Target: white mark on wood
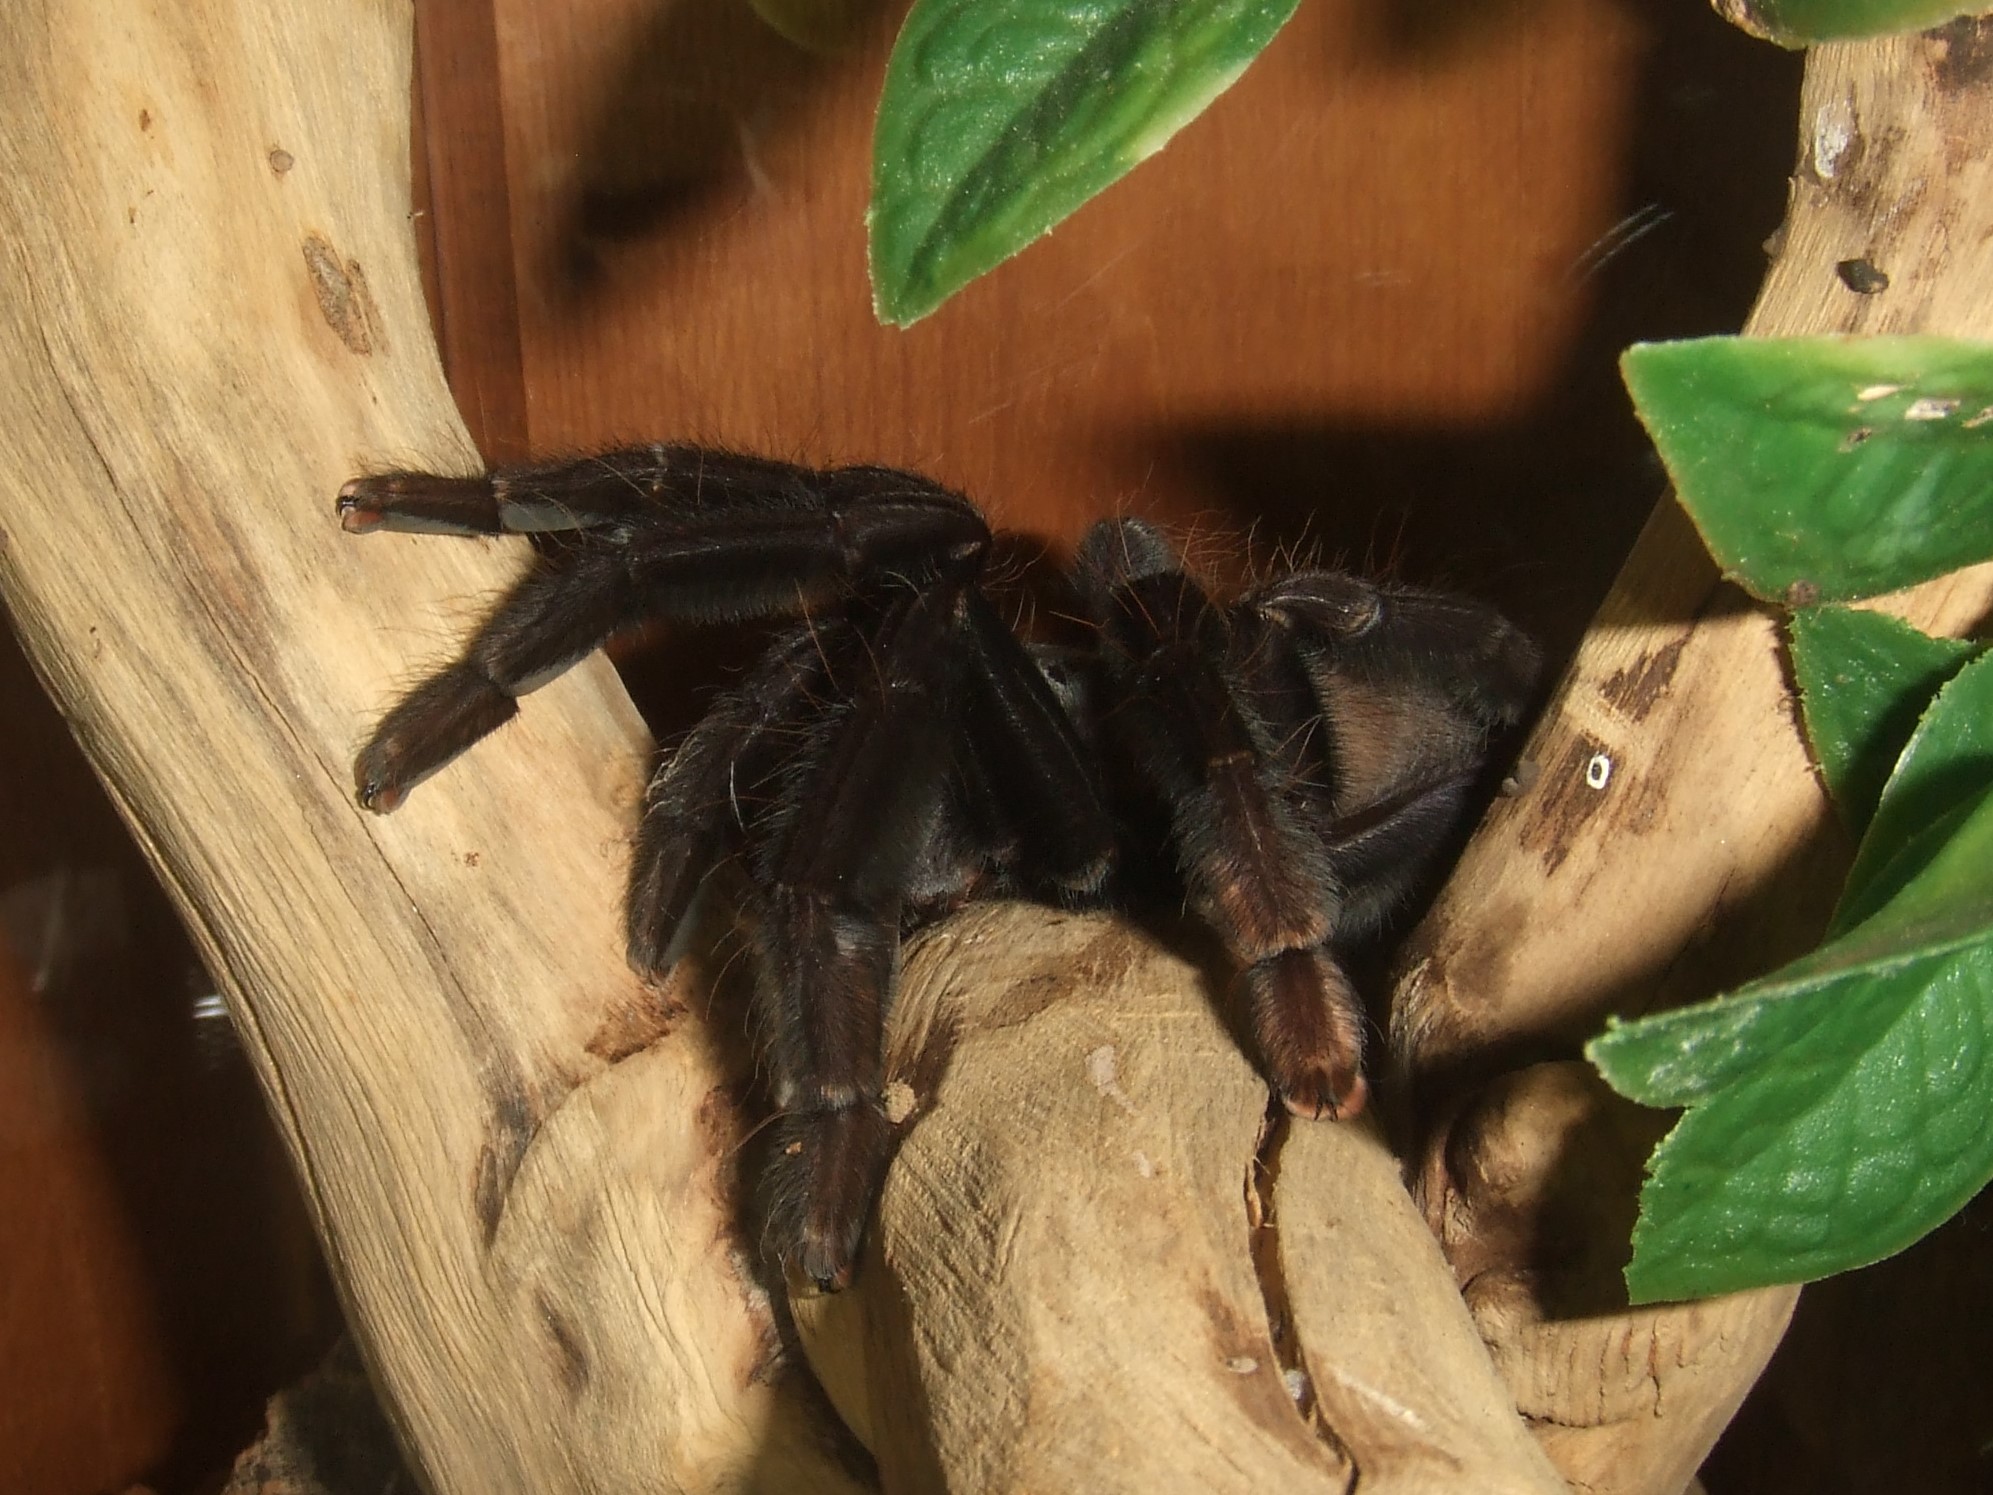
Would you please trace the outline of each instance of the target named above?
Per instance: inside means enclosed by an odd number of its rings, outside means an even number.
[[[1103,1045],[1087,1053],[1085,1063],[1088,1077],[1098,1091],[1131,1114],[1135,1113],[1135,1107],[1118,1083],[1118,1061],[1113,1045]]]
[[[1823,181],[1832,181],[1853,155],[1858,144],[1857,125],[1851,101],[1844,97],[1824,106],[1816,113],[1812,135],[1812,150],[1814,174]]]
[[[1310,1394],[1310,1387],[1306,1373],[1297,1367],[1284,1371],[1282,1379],[1290,1399],[1298,1406],[1304,1405]]]
[[[1608,785],[1612,776],[1614,766],[1610,757],[1604,753],[1595,753],[1588,762],[1585,771],[1585,784],[1594,791],[1603,791]]]
[[[1130,1154],[1137,1172],[1143,1179],[1152,1179],[1156,1173],[1156,1168],[1152,1160],[1141,1150],[1137,1149]]]
[[[1343,1388],[1407,1427],[1421,1433],[1425,1432],[1427,1425],[1417,1411],[1374,1387],[1341,1374],[1332,1365],[1327,1373]]]
[[[1237,1356],[1229,1358],[1226,1362],[1226,1368],[1236,1374],[1244,1376],[1256,1373],[1259,1368],[1259,1363],[1255,1358],[1248,1356]]]
[[[1907,421],[1929,422],[1947,419],[1958,410],[1960,401],[1954,398],[1922,397],[1913,402],[1905,411],[1903,418]]]
[[[903,1080],[895,1080],[887,1083],[882,1092],[882,1107],[887,1120],[895,1126],[901,1125],[912,1115],[916,1107],[917,1098],[912,1086]]]
[[[1518,795],[1527,791],[1535,782],[1540,775],[1542,765],[1534,759],[1523,758],[1518,760],[1511,771],[1501,782],[1499,793],[1506,797]]]

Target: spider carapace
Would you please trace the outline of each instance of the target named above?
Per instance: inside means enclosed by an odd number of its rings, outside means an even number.
[[[1293,570],[1219,601],[1156,528],[1133,517],[1099,522],[1082,540],[1067,582],[1082,642],[1061,647],[1021,640],[988,595],[992,531],[969,500],[913,473],[869,465],[819,470],[689,445],[661,444],[467,478],[396,472],[354,480],[338,496],[344,527],[472,535],[561,532],[449,664],[419,685],[383,718],[355,763],[360,803],[385,813],[419,781],[513,716],[518,699],[634,623],[782,620],[761,656],[661,761],[637,829],[627,907],[628,957],[647,976],[669,971],[692,899],[715,869],[729,867],[754,972],[751,1017],[780,1130],[762,1186],[763,1236],[778,1263],[828,1288],[845,1285],[897,1135],[884,1107],[883,1036],[905,932],[972,897],[1014,896],[1072,905],[1116,904],[1163,885],[1218,937],[1234,966],[1261,1066],[1290,1109],[1306,1117],[1349,1117],[1365,1105],[1364,1015],[1338,954],[1374,934],[1454,830],[1493,733],[1519,719],[1536,681],[1536,649],[1487,605],[1314,569]]]

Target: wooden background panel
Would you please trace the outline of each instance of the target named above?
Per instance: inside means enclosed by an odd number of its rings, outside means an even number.
[[[556,10],[515,0],[444,0],[425,11],[425,35],[472,38],[424,56],[433,168],[448,154],[454,180],[435,200],[448,362],[470,408],[512,375],[504,320],[516,326],[516,398],[481,433],[494,455],[568,451],[670,434],[813,460],[880,460],[923,468],[973,493],[1002,524],[1068,542],[1098,514],[1127,509],[1182,521],[1213,517],[1487,590],[1559,645],[1574,637],[1658,488],[1610,365],[1627,338],[1734,326],[1749,303],[1780,208],[1797,66],[1691,5],[1582,0],[1469,12],[1437,0],[1316,0],[1211,112],[1099,202],[909,332],[880,327],[870,313],[862,226],[872,110],[898,6],[862,8],[841,51],[812,56],[776,36],[739,0],[586,0]],[[457,87],[449,115],[438,97],[481,46],[494,52],[502,155],[459,149],[492,133],[492,99]]]

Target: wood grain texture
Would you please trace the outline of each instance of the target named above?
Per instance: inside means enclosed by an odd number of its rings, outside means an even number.
[[[384,687],[439,653],[464,606],[516,572],[522,552],[498,545],[356,544],[339,535],[329,500],[344,476],[381,462],[474,463],[427,338],[408,217],[409,11],[393,4],[102,7],[52,2],[11,7],[0,33],[0,587],[41,674],[178,903],[232,1007],[301,1174],[368,1357],[428,1478],[438,1490],[858,1488],[832,1431],[789,1394],[764,1297],[742,1264],[727,1184],[730,1075],[702,1032],[623,968],[613,918],[645,734],[601,661],[549,688],[547,710],[472,756],[474,769],[385,822],[353,806],[349,756]]]
[[[1516,1420],[1433,1239],[1405,1194],[1397,1163],[1369,1125],[1289,1122],[1221,1019],[1223,983],[1206,967],[1108,918],[1059,915],[1024,905],[990,905],[961,915],[922,939],[910,958],[889,1041],[890,1073],[915,1106],[858,1282],[845,1296],[794,1300],[805,1340],[833,1398],[870,1441],[888,1491],[1106,1490],[1349,1490],[1431,1495],[1460,1490],[1546,1494],[1562,1486]]]
[[[1636,1013],[1705,997],[1773,967],[1818,940],[1852,853],[1811,768],[1796,719],[1775,615],[1721,582],[1681,511],[1670,501],[1655,515],[1524,751],[1536,774],[1527,792],[1496,805],[1407,953],[1396,996],[1394,1038],[1401,1066],[1426,1075],[1429,1102],[1516,1054],[1557,1048],[1596,1030],[1607,1012]],[[1553,1171],[1619,1172],[1618,1193],[1629,1202],[1645,1140],[1604,1123],[1619,1108],[1597,1095],[1579,1100],[1553,1067],[1472,1100],[1435,1128],[1423,1166],[1424,1200],[1464,1279],[1480,1277],[1480,1323],[1563,1472],[1584,1490],[1673,1492],[1686,1481],[1777,1341],[1797,1290],[1777,1289],[1702,1305],[1573,1319],[1551,1311],[1558,1293],[1609,1279],[1617,1264],[1587,1258],[1547,1283],[1523,1235],[1494,1250],[1467,1222],[1502,1211],[1523,1182],[1547,1194]],[[1993,163],[1973,144],[1993,137],[1993,25],[1966,20],[1924,36],[1818,48],[1809,56],[1790,214],[1749,331],[1759,336],[1884,331],[1993,337]],[[1955,634],[1981,624],[1993,605],[1993,568],[1980,567],[1892,599],[1886,605],[1928,630]],[[1888,289],[1863,297],[1843,283],[1836,264],[1859,256],[1887,271]],[[1578,1112],[1591,1118],[1583,1135],[1559,1130]],[[1560,1362],[1586,1374],[1541,1379]]]

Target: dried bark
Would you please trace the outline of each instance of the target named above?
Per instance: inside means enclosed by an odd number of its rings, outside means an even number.
[[[1682,511],[1670,499],[1653,517],[1523,753],[1535,772],[1527,792],[1495,806],[1405,955],[1392,1024],[1400,1069],[1420,1079],[1427,1140],[1417,1160],[1421,1199],[1523,1412],[1571,1484],[1586,1491],[1674,1495],[1690,1477],[1778,1342],[1797,1290],[1775,1289],[1686,1306],[1625,1311],[1616,1276],[1652,1124],[1586,1077],[1552,1064],[1476,1089],[1500,1060],[1568,1049],[1605,1020],[1706,997],[1765,971],[1818,940],[1852,853],[1809,764],[1792,703],[1776,615],[1720,580]],[[1993,23],[1967,19],[1921,36],[1816,48],[1808,58],[1790,210],[1747,333],[1770,337],[1845,332],[1993,336],[1993,157]],[[1897,596],[1883,605],[1930,631],[1958,634],[1983,622],[1993,604],[1993,568],[1980,567]],[[1856,260],[1885,273],[1886,288],[1841,268]]]
[[[136,7],[25,0],[0,16],[0,590],[40,674],[180,908],[227,1000],[289,1147],[364,1352],[422,1475],[434,1490],[865,1489],[864,1457],[782,1368],[770,1304],[736,1238],[730,1185],[734,1074],[676,992],[648,994],[622,963],[616,911],[647,739],[608,665],[598,658],[548,689],[543,704],[390,820],[356,808],[349,764],[358,739],[393,687],[447,648],[468,606],[518,572],[524,546],[348,540],[332,517],[332,495],[355,470],[395,461],[465,469],[477,463],[440,373],[421,300],[408,207],[409,12],[406,5],[219,0]]]

